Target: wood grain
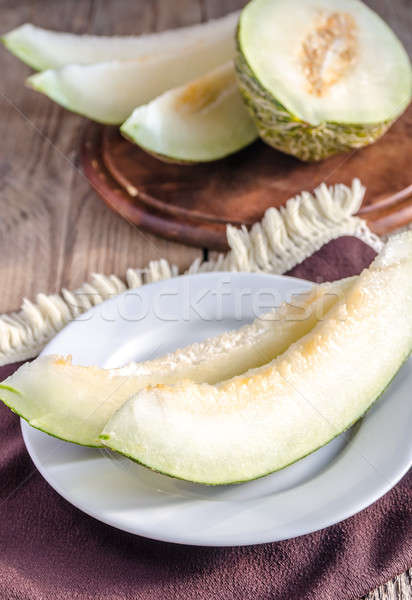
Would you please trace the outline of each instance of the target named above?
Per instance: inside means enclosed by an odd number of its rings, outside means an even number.
[[[340,182],[350,186],[354,178],[361,177],[366,193],[359,213],[375,233],[386,234],[412,222],[412,174],[410,168],[410,157],[412,153],[412,104],[380,140],[361,150],[338,155],[317,163],[304,163],[293,157],[275,150],[261,141],[257,141],[241,151],[221,160],[203,164],[185,165],[162,162],[124,138],[116,127],[91,127],[87,132],[82,160],[83,171],[95,182],[95,188],[111,208],[145,230],[169,239],[218,250],[227,250],[226,228],[228,224],[249,226],[261,220],[268,208],[284,206],[288,199],[305,190],[311,191],[324,182],[331,186]]]
[[[367,595],[361,600],[412,600],[412,569],[409,570],[395,578],[386,584],[381,586]]]
[[[123,274],[128,266],[143,266],[149,260],[164,256],[182,267],[199,255],[199,251],[142,234],[104,206],[78,170],[79,146],[86,125],[86,121],[61,109],[42,96],[24,88],[23,83],[31,71],[2,49],[0,56],[1,81],[0,118],[1,153],[0,160],[0,273],[1,279],[0,312],[17,309],[24,295],[32,299],[37,292],[51,292],[78,285],[93,271]],[[87,32],[101,34],[131,34],[188,24],[222,15],[246,4],[242,0],[115,0],[0,0],[1,30],[7,31],[24,22],[31,21],[41,26],[80,33]],[[369,0],[370,4],[390,23],[412,53],[412,15],[410,0]],[[411,571],[369,594],[366,600],[411,600]]]
[[[166,257],[183,268],[202,253],[198,250],[167,242],[143,233],[114,214],[98,199],[78,167],[80,141],[87,121],[62,109],[44,97],[24,87],[24,81],[31,71],[2,48],[0,59],[2,78],[0,86],[0,132],[2,143],[0,166],[0,230],[1,282],[0,313],[18,309],[23,297],[33,298],[39,292],[50,293],[80,285],[93,272],[115,273],[122,277],[128,267],[143,267],[151,260]],[[147,31],[198,21],[201,15],[200,4],[184,1],[188,14],[165,10],[165,3],[143,1],[131,3],[126,1],[106,2],[63,0],[20,1],[16,9],[16,2],[3,0],[0,5],[2,18],[1,27],[6,31],[28,20],[45,27],[77,32],[122,33]]]

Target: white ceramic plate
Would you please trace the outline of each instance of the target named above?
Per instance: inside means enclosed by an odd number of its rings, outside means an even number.
[[[252,482],[230,486],[209,487],[180,481],[152,472],[124,458],[104,450],[85,448],[58,440],[30,427],[23,420],[22,429],[27,449],[40,472],[55,490],[74,505],[95,518],[123,530],[155,539],[198,545],[241,545],[274,541],[306,534],[338,522],[366,507],[390,489],[406,472],[412,461],[412,439],[410,433],[412,372],[410,360],[402,369],[390,387],[359,424],[318,451],[284,470]],[[108,367],[120,366],[131,360],[146,359],[240,326],[287,297],[289,293],[307,290],[310,283],[291,278],[258,274],[213,273],[175,278],[125,293],[96,307],[65,328],[46,348],[45,353],[72,354],[75,363]]]

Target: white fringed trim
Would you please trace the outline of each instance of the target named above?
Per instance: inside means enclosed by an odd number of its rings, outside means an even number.
[[[346,235],[354,236],[362,240],[378,251],[382,248],[382,241],[370,231],[363,220],[353,216],[360,208],[365,190],[359,180],[355,179],[350,188],[341,184],[329,187],[322,183],[312,194],[305,192],[291,199],[280,210],[273,208],[268,209],[261,222],[253,225],[250,231],[243,227],[239,229],[232,226],[227,227],[227,235],[230,251],[206,262],[196,259],[185,273],[217,271],[243,271],[281,274],[291,269],[333,239]],[[60,295],[38,294],[35,304],[24,298],[20,312],[0,316],[0,365],[25,360],[36,356],[49,341],[69,322],[90,308],[126,290],[139,287],[147,283],[170,278],[179,275],[178,267],[164,259],[150,262],[145,269],[128,269],[124,282],[114,275],[93,274],[90,280],[73,292],[63,289]]]

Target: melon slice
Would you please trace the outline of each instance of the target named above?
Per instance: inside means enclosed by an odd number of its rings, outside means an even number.
[[[36,70],[56,69],[68,64],[89,64],[114,60],[126,61],[149,55],[186,50],[189,51],[195,45],[206,47],[220,46],[233,50],[235,30],[240,13],[236,12],[219,19],[212,20],[206,23],[165,31],[135,36],[108,36],[76,35],[68,33],[52,31],[40,28],[28,23],[13,30],[3,36],[2,41],[9,50],[24,62]]]
[[[200,384],[184,381],[174,385],[157,385],[141,391],[123,405],[106,425],[101,437],[107,446],[157,471],[182,479],[209,484],[226,484],[250,480],[283,468],[319,448],[357,421],[383,391],[412,351],[412,231],[388,244],[387,252],[370,269],[363,272],[343,297],[309,333],[297,341],[283,354],[268,364],[216,385]]]
[[[186,377],[194,381],[214,383],[265,363],[283,351],[297,338],[311,329],[338,300],[341,295],[352,283],[352,278],[341,282],[317,286],[308,294],[296,298],[292,304],[284,304],[277,310],[258,319],[252,324],[201,343],[194,344],[158,359],[141,363],[134,363],[118,369],[107,370],[94,367],[84,367],[71,364],[71,360],[53,356],[44,356],[24,365],[0,385],[0,398],[5,404],[35,427],[62,439],[84,445],[101,446],[99,436],[105,424],[115,411],[132,395],[149,384],[160,383],[172,383]]]
[[[195,80],[181,87],[168,91],[148,104],[137,108],[120,129],[124,136],[158,158],[174,162],[202,162],[216,160],[238,151],[256,139],[258,135],[256,128],[244,104],[237,85],[233,64],[230,62]]]
[[[182,38],[182,45],[167,51],[155,51],[127,61],[112,60],[88,65],[70,64],[58,69],[50,69],[29,77],[26,84],[42,93],[69,110],[106,124],[118,124],[123,123],[136,107],[149,102],[166,91],[201,76],[232,59],[234,55],[234,39],[230,36],[215,37],[211,28],[211,35],[199,41],[196,37],[191,38],[186,44]]]
[[[375,141],[405,109],[411,100],[412,86],[411,66],[406,52],[399,40],[379,16],[359,0],[252,0],[242,12],[238,30],[238,49],[237,66],[240,86],[262,138],[272,146],[305,160],[318,160],[335,153],[361,147]]]

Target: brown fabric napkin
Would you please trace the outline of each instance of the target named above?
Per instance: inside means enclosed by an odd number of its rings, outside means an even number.
[[[0,600],[187,600],[191,599],[226,600],[355,600],[412,565],[412,479],[411,472],[393,489],[369,508],[339,524],[309,535],[277,543],[235,548],[212,548],[181,546],[153,541],[116,530],[85,515],[65,501],[44,481],[31,462],[21,437],[19,419],[4,406],[0,404]],[[373,258],[376,252],[357,238],[343,237],[327,244],[318,252],[290,271],[291,275],[317,281],[333,280],[359,273]],[[0,369],[0,381],[12,373],[18,365],[9,365]]]

